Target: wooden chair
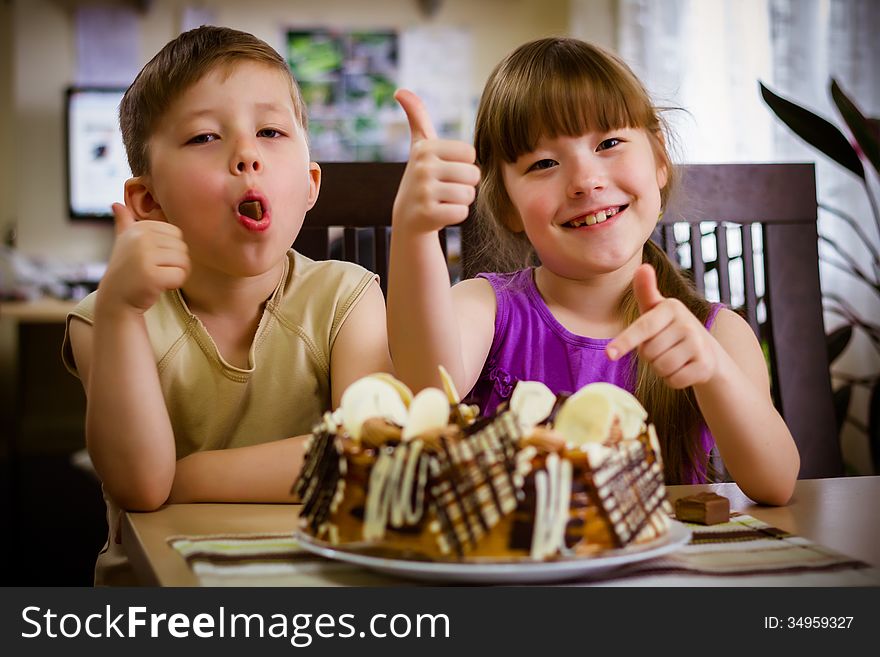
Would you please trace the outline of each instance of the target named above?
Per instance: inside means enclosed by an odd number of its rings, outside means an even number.
[[[681,182],[654,236],[676,262],[692,273],[697,288],[712,300],[724,302],[742,313],[767,348],[775,402],[791,430],[801,454],[801,479],[842,475],[842,462],[834,413],[822,313],[818,271],[817,205],[813,164],[708,164],[681,166]],[[294,246],[304,254],[319,259],[332,256],[365,265],[380,274],[384,291],[387,276],[388,236],[394,199],[405,164],[399,163],[324,163],[322,192]],[[468,260],[468,221],[461,226],[463,270],[469,272],[479,271],[479,264]],[[341,227],[341,237],[334,242],[330,230]]]
[[[800,478],[839,476],[844,472],[834,412],[823,320],[818,268],[817,202],[814,164],[780,164],[711,164],[683,166],[680,191],[671,201],[655,237],[673,259],[690,268],[699,291],[706,293],[710,279],[715,289],[709,295],[741,311],[767,349],[775,403],[786,420],[801,454]],[[742,297],[733,300],[732,280],[742,281]],[[687,238],[676,240],[676,233]]]

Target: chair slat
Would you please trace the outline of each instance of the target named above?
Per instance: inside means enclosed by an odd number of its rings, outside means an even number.
[[[388,263],[388,257],[389,253],[388,244],[388,229],[384,226],[378,226],[373,229],[374,241],[374,254],[375,272],[380,276],[380,285],[384,295],[387,293]]]
[[[702,235],[699,223],[693,223],[689,225],[690,233],[690,241],[691,263],[695,286],[698,292],[702,295],[705,289],[705,266],[702,254]]]
[[[753,331],[758,335],[759,329],[757,315],[757,298],[752,233],[752,224],[746,224],[739,227],[742,246],[742,258],[745,304],[746,318]]]
[[[357,228],[346,227],[343,231],[343,258],[347,261],[357,263],[359,262],[359,249],[357,232]]]
[[[731,298],[727,230],[724,224],[719,222],[715,229],[717,264],[717,269],[720,299],[723,303],[730,304]]]

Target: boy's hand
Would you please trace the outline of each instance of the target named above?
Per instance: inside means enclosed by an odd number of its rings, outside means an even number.
[[[715,375],[717,364],[716,348],[721,347],[707,330],[679,299],[662,297],[657,287],[656,274],[652,266],[644,263],[634,273],[633,288],[641,316],[614,339],[605,349],[609,358],[616,360],[637,347],[639,352],[639,357],[649,362],[656,372],[671,388],[680,389],[708,382]]]
[[[183,240],[180,229],[168,223],[150,220],[138,221],[127,207],[119,203],[113,204],[116,238],[106,273],[100,283],[102,306],[132,310],[141,314],[154,305],[162,291],[180,288],[189,274],[190,264],[187,245]]]
[[[425,107],[420,98],[410,91],[402,89],[396,92],[395,97],[407,115],[411,132],[411,145],[410,156],[394,203],[393,214],[393,226],[419,232],[432,232],[463,221],[468,217],[468,209],[475,197],[475,188],[480,178],[479,168],[474,164],[476,156],[473,146],[461,141],[439,139]]]

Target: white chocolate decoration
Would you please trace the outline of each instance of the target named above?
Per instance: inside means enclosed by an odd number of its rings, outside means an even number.
[[[410,388],[404,383],[389,373],[381,372],[369,375],[369,378],[373,378],[391,385],[399,394],[407,409],[413,400],[413,394]]]
[[[456,405],[462,400],[451,377],[446,369],[441,365],[438,366],[443,388],[448,398],[449,405]]]

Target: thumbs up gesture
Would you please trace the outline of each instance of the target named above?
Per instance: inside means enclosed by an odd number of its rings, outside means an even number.
[[[179,228],[164,221],[146,220],[138,221],[128,207],[116,202],[113,207],[116,238],[106,272],[100,283],[99,303],[103,309],[114,308],[142,313],[153,306],[163,291],[180,288],[186,280],[191,267],[187,247]]]
[[[420,98],[408,90],[401,89],[394,95],[408,118],[411,135],[410,156],[394,203],[393,214],[393,228],[398,231],[431,232],[464,221],[467,217],[469,207],[475,197],[475,189],[480,177],[479,168],[474,164],[476,156],[473,146],[461,141],[439,139],[426,109]]]
[[[641,264],[633,276],[633,289],[641,316],[606,346],[606,353],[611,360],[616,360],[634,349],[638,349],[639,358],[649,362],[658,375],[672,388],[680,389],[708,382],[715,375],[718,360],[716,355],[721,346],[690,310],[679,299],[663,297],[657,286],[656,273],[650,264]]]

